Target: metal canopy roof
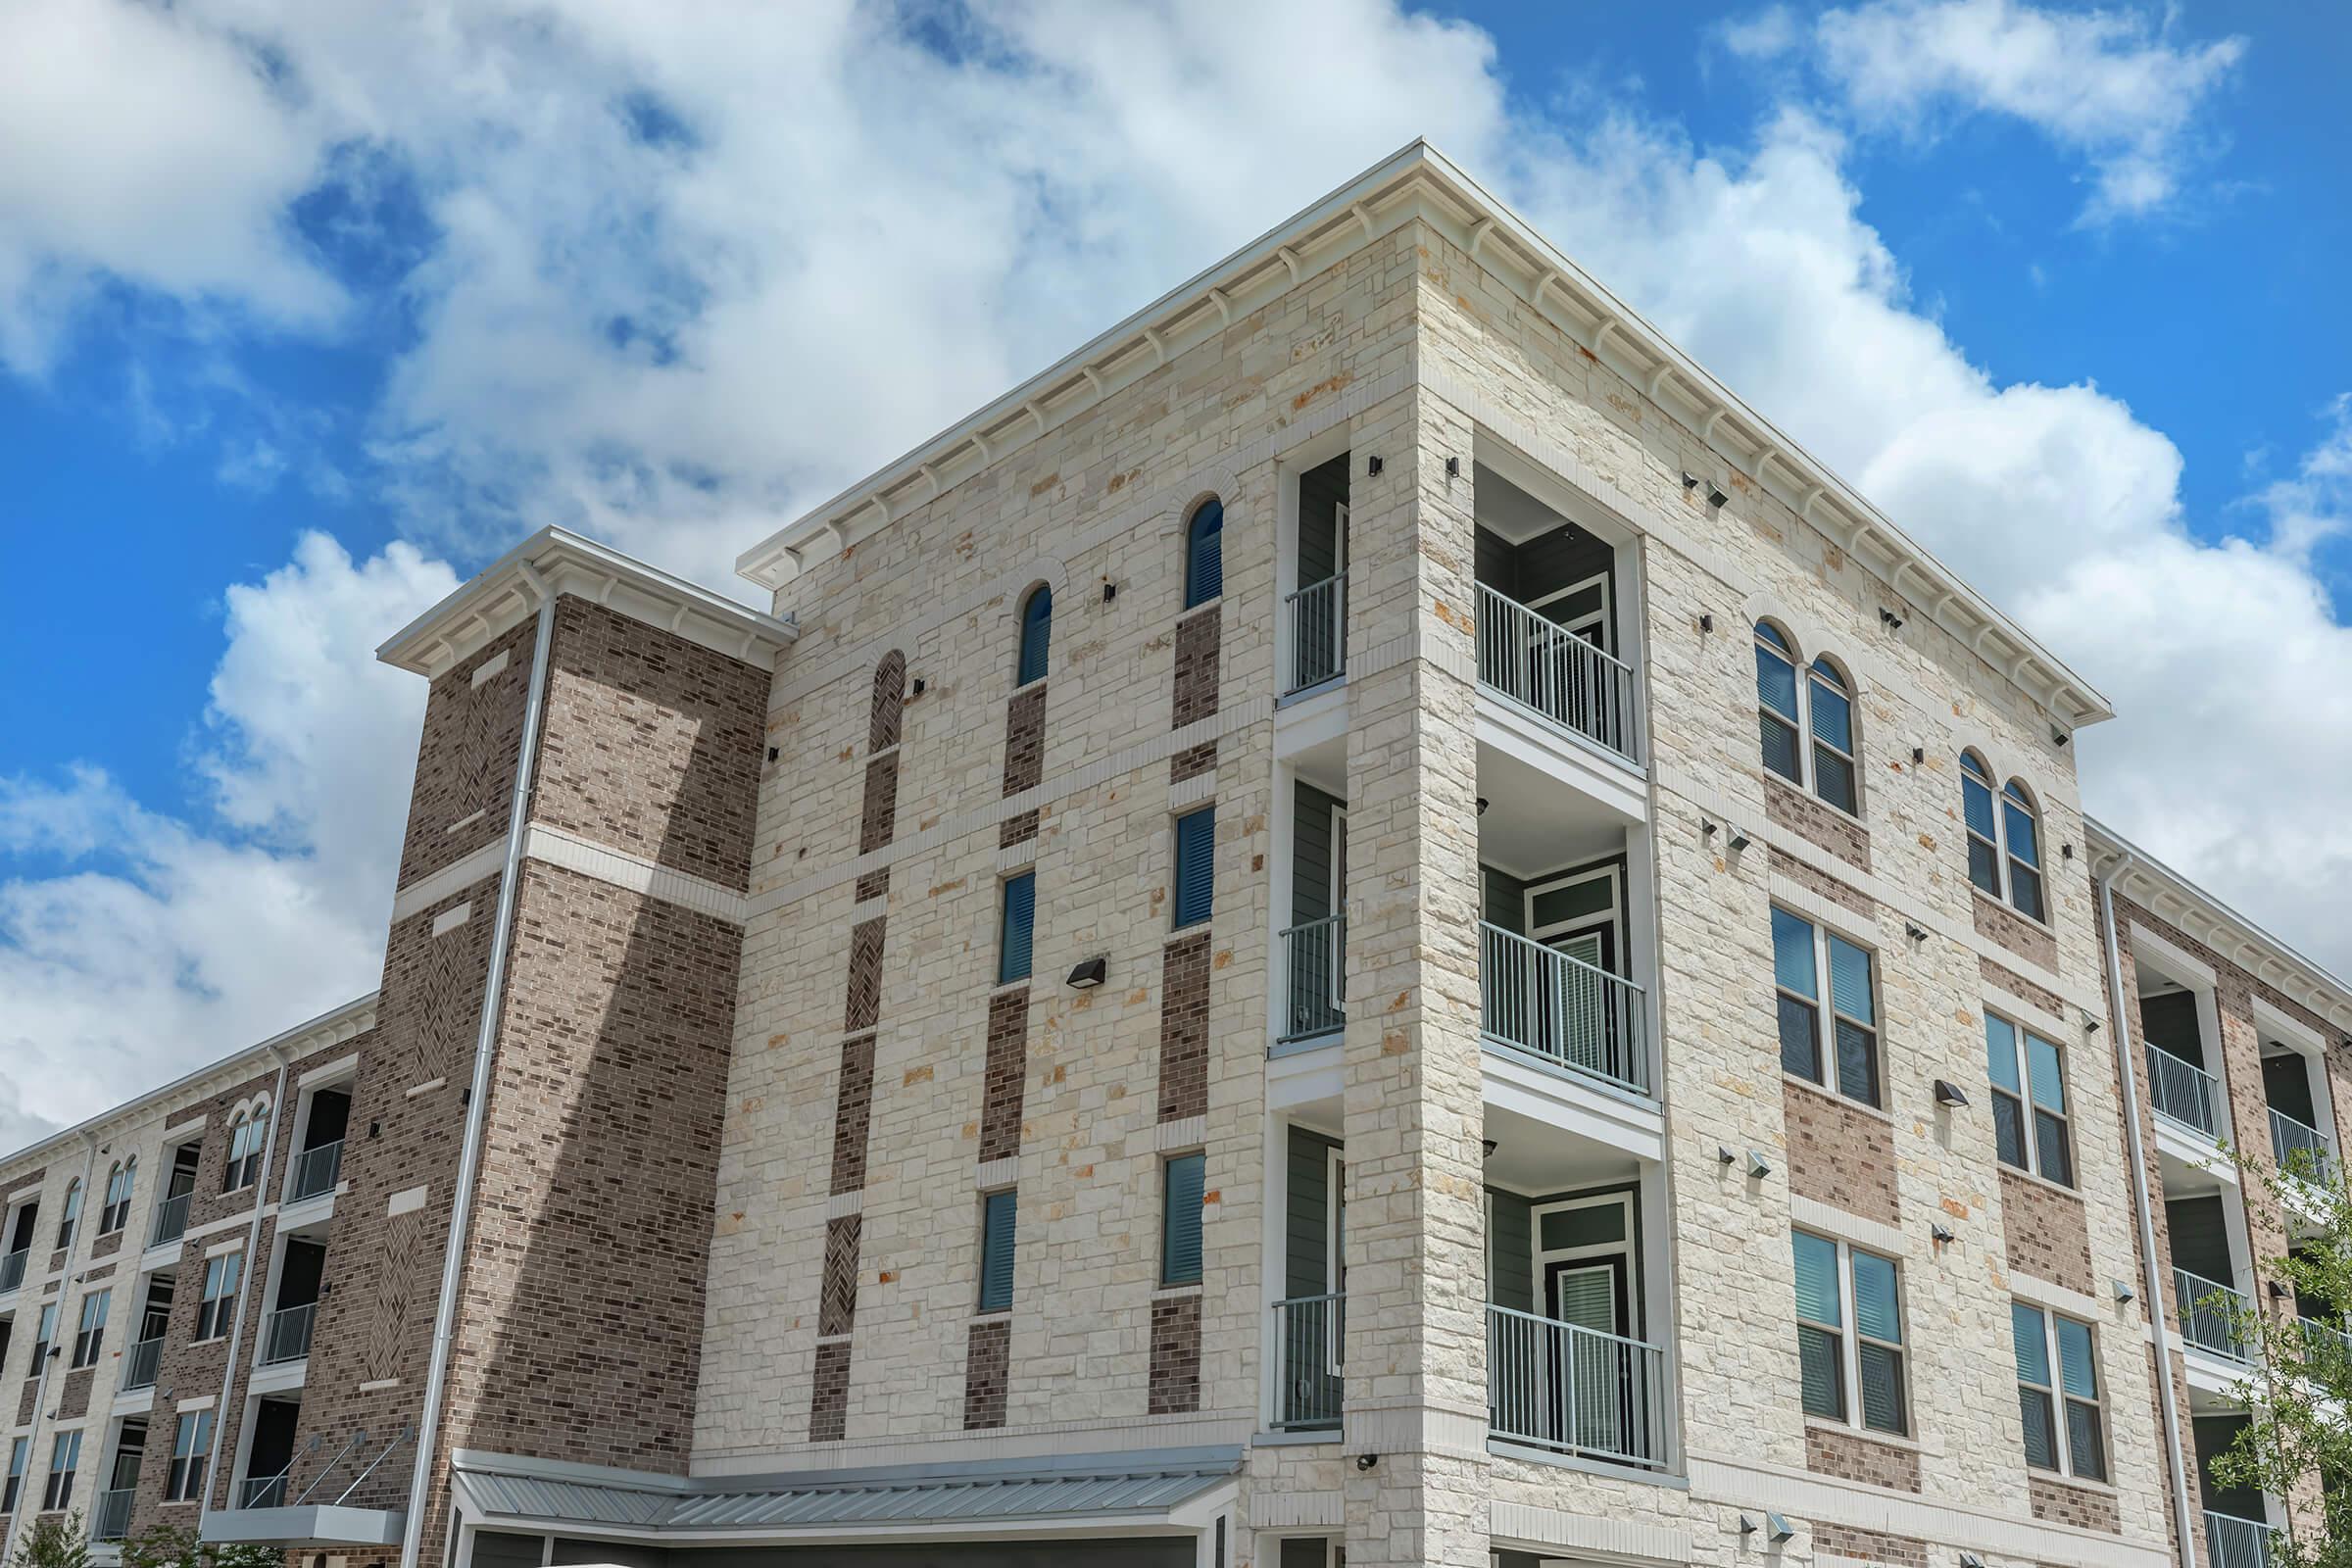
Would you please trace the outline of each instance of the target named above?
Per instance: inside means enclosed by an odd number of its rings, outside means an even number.
[[[732,1478],[696,1481],[635,1476],[612,1481],[549,1473],[550,1467],[519,1460],[511,1469],[496,1456],[479,1455],[459,1466],[459,1481],[474,1510],[487,1519],[534,1520],[655,1532],[797,1531],[899,1525],[999,1525],[1165,1513],[1231,1478],[1240,1466],[1240,1450],[1223,1448],[1097,1455],[1080,1468],[1053,1460],[783,1476],[753,1487]]]

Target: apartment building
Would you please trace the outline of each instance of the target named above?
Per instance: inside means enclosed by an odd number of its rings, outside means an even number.
[[[2071,739],[2110,712],[2089,685],[1433,149],[1410,147],[742,556],[759,612],[555,529],[532,538],[383,647],[431,685],[379,993],[7,1160],[0,1333],[8,1524],[78,1509],[101,1544],[172,1521],[331,1564],[1185,1564],[1882,1563],[1910,1568],[2256,1568],[2296,1499],[2230,1494],[2209,1470],[2243,1412],[2244,1358],[2216,1292],[2337,1325],[2265,1277],[2304,1222],[2236,1161],[2334,1159],[2352,991],[2082,814]]]

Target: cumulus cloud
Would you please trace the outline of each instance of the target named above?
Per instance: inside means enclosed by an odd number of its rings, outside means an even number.
[[[149,72],[243,71],[274,155],[220,191],[245,258],[172,275],[137,236],[100,243],[71,221],[0,227],[56,288],[111,279],[332,331],[304,299],[289,204],[331,191],[349,214],[339,233],[411,322],[373,416],[371,500],[395,508],[420,542],[356,564],[323,538],[226,600],[226,645],[189,753],[204,809],[160,813],[87,771],[0,784],[0,852],[24,869],[0,888],[0,1039],[31,1113],[57,1120],[360,992],[374,980],[422,687],[371,664],[367,650],[456,580],[429,553],[472,561],[535,523],[564,520],[721,587],[735,552],[1414,135],[1427,133],[2116,697],[2125,716],[2082,742],[2094,809],[2340,967],[2352,954],[2328,905],[2352,864],[2322,782],[2345,776],[2352,655],[2309,559],[2344,522],[2352,449],[2341,407],[2306,461],[2247,502],[2260,538],[2201,543],[2180,512],[2180,452],[2096,385],[2002,384],[1910,296],[1901,263],[1862,216],[1848,139],[1910,115],[1984,106],[2030,119],[2099,172],[2153,145],[2176,171],[2229,58],[2118,22],[1969,0],[1844,11],[1837,93],[1777,107],[1744,145],[1708,150],[1631,111],[1563,121],[1509,107],[1487,36],[1371,0],[1165,6],[994,0],[907,20],[846,2],[712,16],[617,0],[554,12],[517,0],[435,12],[187,0],[137,21],[196,60]],[[2153,143],[2121,108],[2066,119],[2029,88],[2050,51],[2138,63],[2185,100]],[[1945,64],[1894,75],[1870,30],[1909,15]],[[1783,19],[1738,42],[1755,56],[1827,47]],[[1249,52],[1228,47],[1243,24],[1274,35]],[[405,220],[368,205],[397,188]]]

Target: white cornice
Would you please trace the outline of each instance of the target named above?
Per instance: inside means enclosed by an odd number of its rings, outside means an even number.
[[[2226,905],[2105,825],[2086,816],[2085,833],[2093,876],[2115,876],[2115,891],[2183,931],[2343,1031],[2352,1034],[2352,985]]]
[[[528,538],[380,646],[376,657],[385,662],[432,679],[537,611],[540,588],[557,595],[567,593],[668,631],[739,661],[769,667],[775,655],[798,637],[797,627],[568,531],[551,526]]]
[[[12,1170],[80,1138],[98,1138],[112,1128],[162,1105],[205,1091],[216,1081],[241,1079],[252,1069],[270,1066],[281,1056],[289,1062],[327,1050],[374,1027],[378,995],[372,992],[272,1037],[243,1049],[0,1158],[0,1171]]]
[[[1907,603],[2002,672],[2070,728],[2113,716],[2105,698],[1936,560],[1854,489],[1742,401],[1434,148],[1418,140],[980,410],[842,492],[738,557],[737,571],[761,587],[780,588],[811,562],[850,546],[1025,444],[1415,216],[1440,228],[1609,368],[1651,395],[1728,463],[1813,524]]]

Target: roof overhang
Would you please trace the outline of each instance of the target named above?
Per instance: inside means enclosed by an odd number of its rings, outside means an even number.
[[[402,1541],[405,1515],[401,1510],[358,1508],[333,1504],[316,1504],[273,1507],[215,1510],[203,1518],[200,1534],[205,1543],[298,1547],[395,1546]]]
[[[741,1542],[844,1543],[915,1538],[945,1540],[1167,1535],[1204,1530],[1236,1494],[1241,1449],[1223,1447],[933,1464],[743,1477],[680,1478],[463,1450],[453,1456],[454,1485],[466,1519],[477,1525],[619,1540],[652,1540],[674,1544]]]
[[[1603,364],[1638,386],[1724,459],[1815,526],[1909,604],[2028,692],[2070,728],[2114,716],[2106,699],[2000,611],[1996,610],[1842,479],[1740,399],[1434,147],[1418,140],[1110,328],[1037,375],[863,478],[739,556],[737,572],[763,587],[778,589],[809,565],[870,535],[1336,263],[1418,216],[1439,227]]]
[[[2115,891],[2187,933],[2340,1029],[2352,1032],[2352,985],[2208,893],[2103,823],[2085,817],[2086,840],[2093,875],[2112,880]]]
[[[797,627],[564,529],[549,527],[529,537],[377,648],[378,660],[432,679],[536,612],[542,598],[567,593],[666,630],[742,662],[765,666],[798,637]]]

